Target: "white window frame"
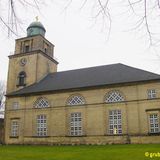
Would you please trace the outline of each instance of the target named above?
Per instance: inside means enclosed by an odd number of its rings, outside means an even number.
[[[110,103],[123,102],[125,100],[122,94],[120,93],[122,92],[116,91],[110,91],[105,97],[105,101],[106,103]]]
[[[82,136],[82,114],[79,112],[75,113],[71,113],[70,116],[70,135],[73,136]]]
[[[158,113],[153,113],[149,114],[149,123],[150,133],[159,133],[160,131],[160,130],[159,126],[160,128],[159,123],[159,117]]]
[[[85,104],[85,100],[83,96],[79,95],[74,95],[70,97],[69,98],[67,101],[67,105],[73,106],[74,105],[84,105]]]
[[[152,99],[156,98],[156,90],[154,89],[149,89],[147,90],[148,98],[148,99]]]
[[[15,109],[19,109],[19,102],[13,102],[12,105],[12,109],[17,110]]]
[[[121,110],[109,110],[109,134],[111,135],[122,134],[122,115]]]
[[[19,135],[19,121],[17,120],[11,120],[11,136],[14,137],[18,137]]]
[[[50,106],[48,100],[45,98],[41,98],[43,97],[39,98],[35,101],[34,106],[34,108],[46,108]]]
[[[47,116],[45,115],[37,115],[37,120],[36,118],[37,126],[37,136],[47,136]]]

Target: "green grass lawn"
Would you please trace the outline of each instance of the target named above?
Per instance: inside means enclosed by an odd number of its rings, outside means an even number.
[[[138,160],[155,159],[160,160],[160,157],[156,157],[150,158],[145,156],[145,152],[154,153],[160,152],[160,144],[142,144],[136,145],[131,144],[129,145],[118,145],[92,146],[87,146],[83,145],[81,146],[28,146],[18,145],[0,146],[0,160]]]

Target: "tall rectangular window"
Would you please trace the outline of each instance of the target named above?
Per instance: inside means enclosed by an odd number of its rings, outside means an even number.
[[[12,120],[11,123],[11,136],[15,137],[19,136],[19,125],[18,120]]]
[[[110,110],[109,113],[109,134],[122,134],[122,121],[121,110]]]
[[[159,132],[159,125],[158,114],[150,114],[149,117],[150,133],[155,133]]]
[[[148,99],[152,99],[156,98],[156,90],[154,89],[149,89],[147,90],[148,94]]]
[[[81,113],[71,113],[70,122],[70,135],[73,136],[81,136],[82,134],[82,120]]]
[[[47,136],[47,124],[46,115],[38,115],[37,118],[37,136]]]

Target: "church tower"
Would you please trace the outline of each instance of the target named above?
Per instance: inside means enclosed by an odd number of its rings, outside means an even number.
[[[7,89],[7,93],[13,92],[37,82],[38,82],[42,79],[48,74],[50,73],[57,72],[57,66],[58,62],[54,59],[54,45],[45,38],[45,32],[46,32],[45,28],[42,24],[41,22],[37,21],[31,23],[27,29],[27,37],[21,38],[16,40],[15,45],[15,50],[14,54],[9,56],[9,65],[8,76]]]

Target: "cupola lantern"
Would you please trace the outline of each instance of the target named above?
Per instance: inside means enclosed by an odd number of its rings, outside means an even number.
[[[27,37],[37,35],[43,35],[41,36],[45,37],[45,32],[46,32],[45,28],[41,22],[39,22],[37,17],[36,16],[36,21],[32,22],[27,29]]]

